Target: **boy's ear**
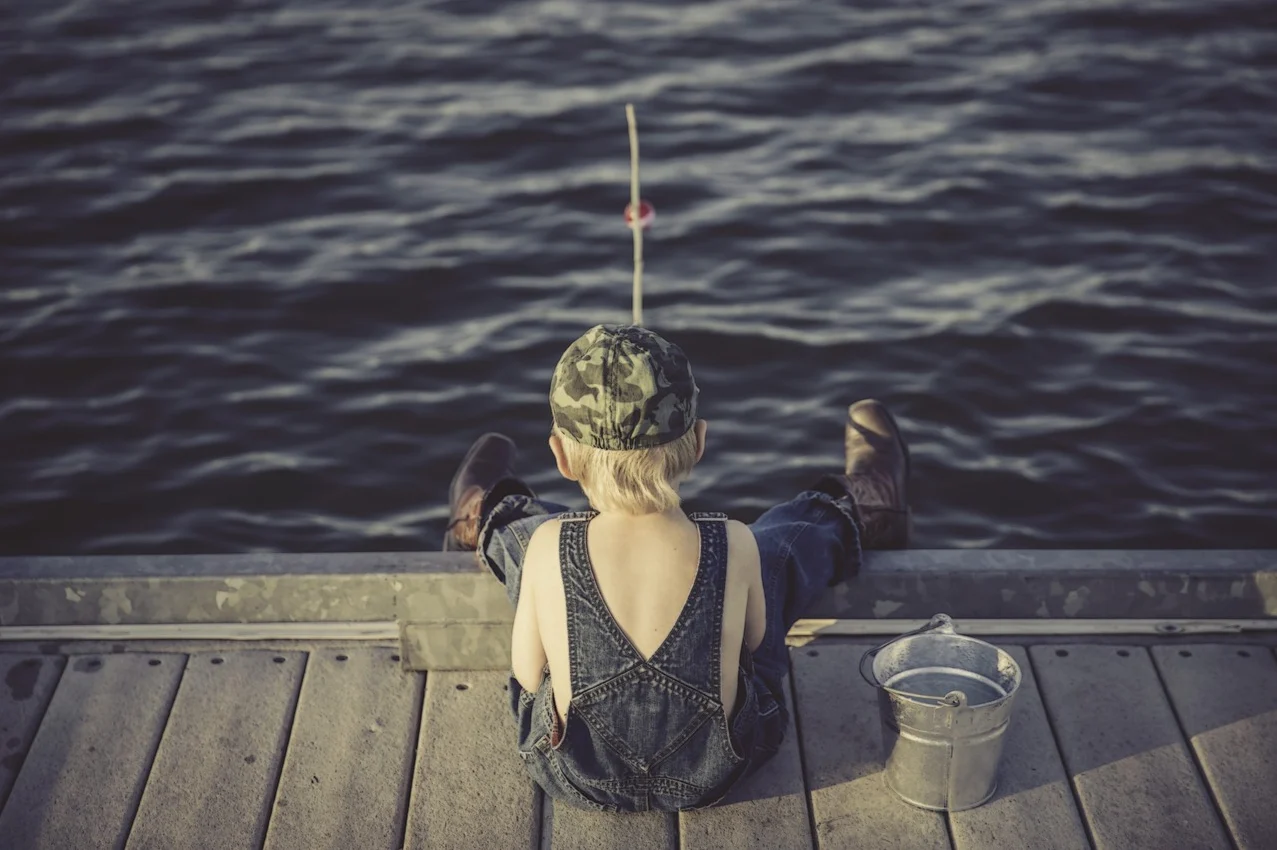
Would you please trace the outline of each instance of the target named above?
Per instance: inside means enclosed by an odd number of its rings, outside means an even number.
[[[571,481],[578,481],[577,476],[573,475],[567,462],[564,452],[561,438],[556,433],[551,433],[549,440],[549,446],[555,458],[557,469],[564,478]]]
[[[697,452],[696,455],[696,462],[700,461],[704,453],[707,424],[706,420],[702,419],[698,419],[694,426],[696,437]]]

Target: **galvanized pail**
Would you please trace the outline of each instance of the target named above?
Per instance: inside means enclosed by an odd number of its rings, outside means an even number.
[[[992,797],[996,789],[997,771],[1014,698],[1021,681],[1020,667],[1008,653],[984,641],[956,633],[951,618],[939,613],[924,627],[898,637],[864,654],[859,665],[862,676],[877,689],[887,784],[905,801],[925,809],[955,811],[977,807]]]

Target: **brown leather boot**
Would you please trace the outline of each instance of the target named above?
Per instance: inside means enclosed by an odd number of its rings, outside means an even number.
[[[845,472],[848,488],[856,502],[862,520],[861,549],[894,549],[907,547],[910,533],[910,518],[907,489],[911,463],[907,446],[897,424],[885,405],[873,398],[856,402],[849,407],[845,435],[846,464]]]
[[[513,441],[504,435],[492,432],[480,436],[470,448],[458,468],[450,485],[450,520],[443,542],[443,551],[476,550],[480,512],[485,494],[501,479],[512,477],[517,450]]]

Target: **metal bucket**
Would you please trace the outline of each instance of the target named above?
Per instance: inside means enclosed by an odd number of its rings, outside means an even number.
[[[998,766],[1015,696],[1021,681],[1020,667],[1008,653],[983,641],[956,633],[951,618],[939,613],[924,627],[896,638],[862,655],[860,672],[877,689],[887,785],[908,803],[930,810],[959,811],[981,805],[995,794]],[[872,672],[866,672],[866,664],[872,660]]]

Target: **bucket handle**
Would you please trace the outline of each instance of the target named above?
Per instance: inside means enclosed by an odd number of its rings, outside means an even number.
[[[955,692],[941,696],[912,693],[891,688],[880,682],[872,672],[872,668],[866,669],[866,661],[872,661],[884,649],[902,639],[934,631],[938,631],[951,634],[955,633],[953,621],[947,614],[940,613],[933,616],[928,623],[918,628],[899,635],[864,653],[860,659],[859,670],[863,679],[873,687],[900,696],[957,708],[966,704],[965,695]]]

